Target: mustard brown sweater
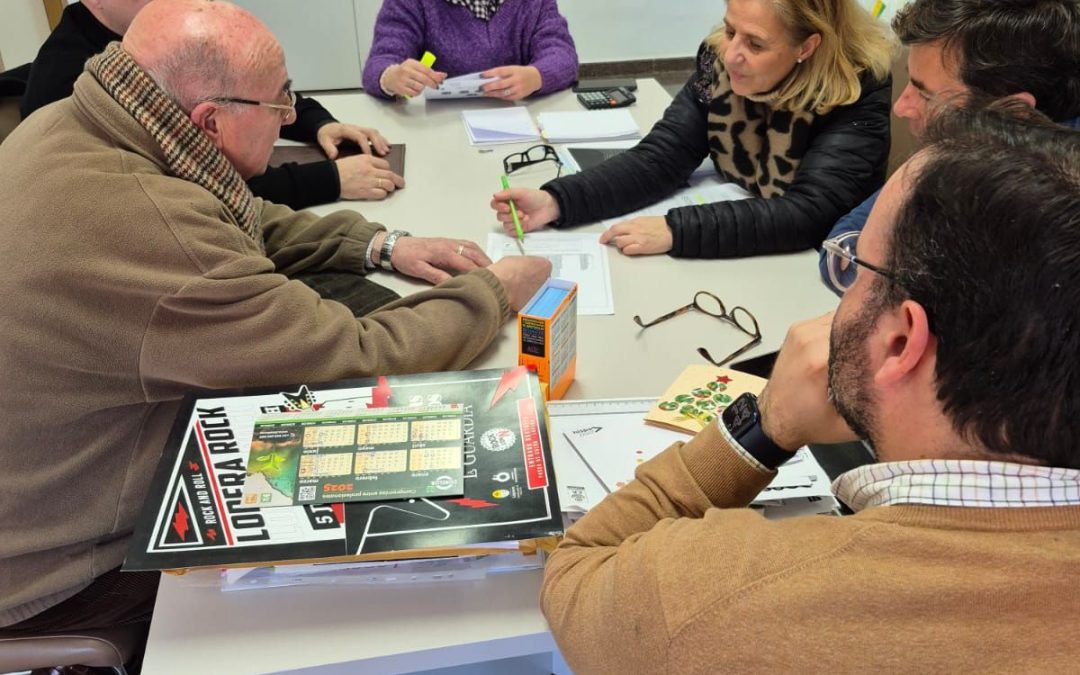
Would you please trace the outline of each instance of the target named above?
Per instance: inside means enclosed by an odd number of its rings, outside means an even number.
[[[181,397],[191,389],[267,385],[463,368],[491,343],[511,312],[502,286],[488,270],[479,270],[402,299],[361,319],[284,275],[306,270],[362,270],[367,244],[380,227],[347,210],[323,218],[260,201],[266,256],[238,227],[221,202],[199,186],[168,175],[161,151],[151,138],[87,73],[77,81],[73,97],[50,105],[24,121],[0,148],[0,431],[0,626],[13,624],[67,598],[120,562]]]
[[[1076,672],[1080,657],[1080,507],[1012,508],[968,508],[907,505],[869,508],[844,518],[818,516],[772,521],[745,507],[772,478],[741,459],[713,424],[686,444],[677,444],[638,468],[635,481],[613,494],[573,526],[548,562],[540,602],[560,649],[576,674],[807,672]]]

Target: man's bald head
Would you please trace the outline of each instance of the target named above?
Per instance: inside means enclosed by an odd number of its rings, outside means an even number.
[[[252,14],[230,3],[207,0],[153,0],[138,13],[124,36],[123,48],[185,111],[189,111],[201,100],[216,96],[235,96],[239,83],[258,80],[283,64],[283,52],[272,32]]]

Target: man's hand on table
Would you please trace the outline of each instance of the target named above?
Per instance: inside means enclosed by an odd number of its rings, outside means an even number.
[[[551,275],[552,265],[550,261],[544,258],[535,256],[511,256],[503,258],[491,265],[489,269],[500,281],[506,290],[510,306],[513,311],[519,311],[533,296]]]
[[[366,155],[375,154],[379,156],[386,155],[390,149],[390,143],[376,129],[338,122],[331,122],[320,127],[317,132],[317,141],[329,159],[336,159],[338,155],[338,145],[344,141],[351,141],[357,144],[362,153]]]
[[[405,187],[404,178],[392,172],[387,160],[365,154],[340,158],[335,161],[339,176],[341,199],[375,200],[384,199],[391,192]]]
[[[794,450],[808,443],[836,443],[859,440],[829,401],[828,386],[828,365],[833,312],[821,317],[793,324],[787,333],[768,383],[759,400],[763,431],[775,443],[785,449]]]
[[[476,268],[491,265],[491,261],[475,242],[462,239],[436,238],[402,236],[395,242],[391,256],[391,263],[395,270],[405,275],[424,280],[434,284],[450,279],[453,275],[466,273]],[[379,250],[386,234],[381,232],[376,235],[374,249]]]

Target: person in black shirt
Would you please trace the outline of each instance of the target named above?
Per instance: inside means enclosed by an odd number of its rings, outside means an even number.
[[[291,140],[319,144],[329,157],[326,161],[302,164],[285,163],[247,181],[256,196],[300,210],[315,205],[343,199],[379,200],[404,185],[404,179],[390,170],[388,162],[380,157],[389,151],[388,141],[376,130],[339,122],[315,100],[297,95],[295,123],[281,128],[281,137]],[[21,114],[24,119],[39,108],[71,95],[74,84],[88,58],[103,51],[110,42],[120,40],[134,16],[150,0],[84,0],[65,7],[61,20],[43,45],[33,63],[26,90],[21,102]],[[337,159],[337,144],[343,141],[354,141],[365,153]]]

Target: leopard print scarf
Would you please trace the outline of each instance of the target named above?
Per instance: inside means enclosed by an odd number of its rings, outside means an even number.
[[[240,175],[228,160],[190,119],[176,103],[170,100],[142,68],[123,50],[118,42],[112,42],[105,51],[87,61],[86,68],[109,94],[147,131],[162,150],[169,168],[173,175],[201,186],[221,200],[242,231],[265,250],[258,213],[255,208],[253,195]]]
[[[716,170],[728,180],[738,184],[756,196],[770,198],[783,195],[793,182],[801,160],[809,146],[811,125],[816,117],[811,111],[786,111],[773,108],[771,95],[745,97],[734,94],[721,59],[711,48],[705,47],[699,51],[697,72],[699,76],[693,87],[700,101],[708,105],[707,128],[710,153]]]
[[[504,0],[447,0],[448,4],[466,7],[475,17],[483,21],[489,21],[499,8],[503,4]]]

